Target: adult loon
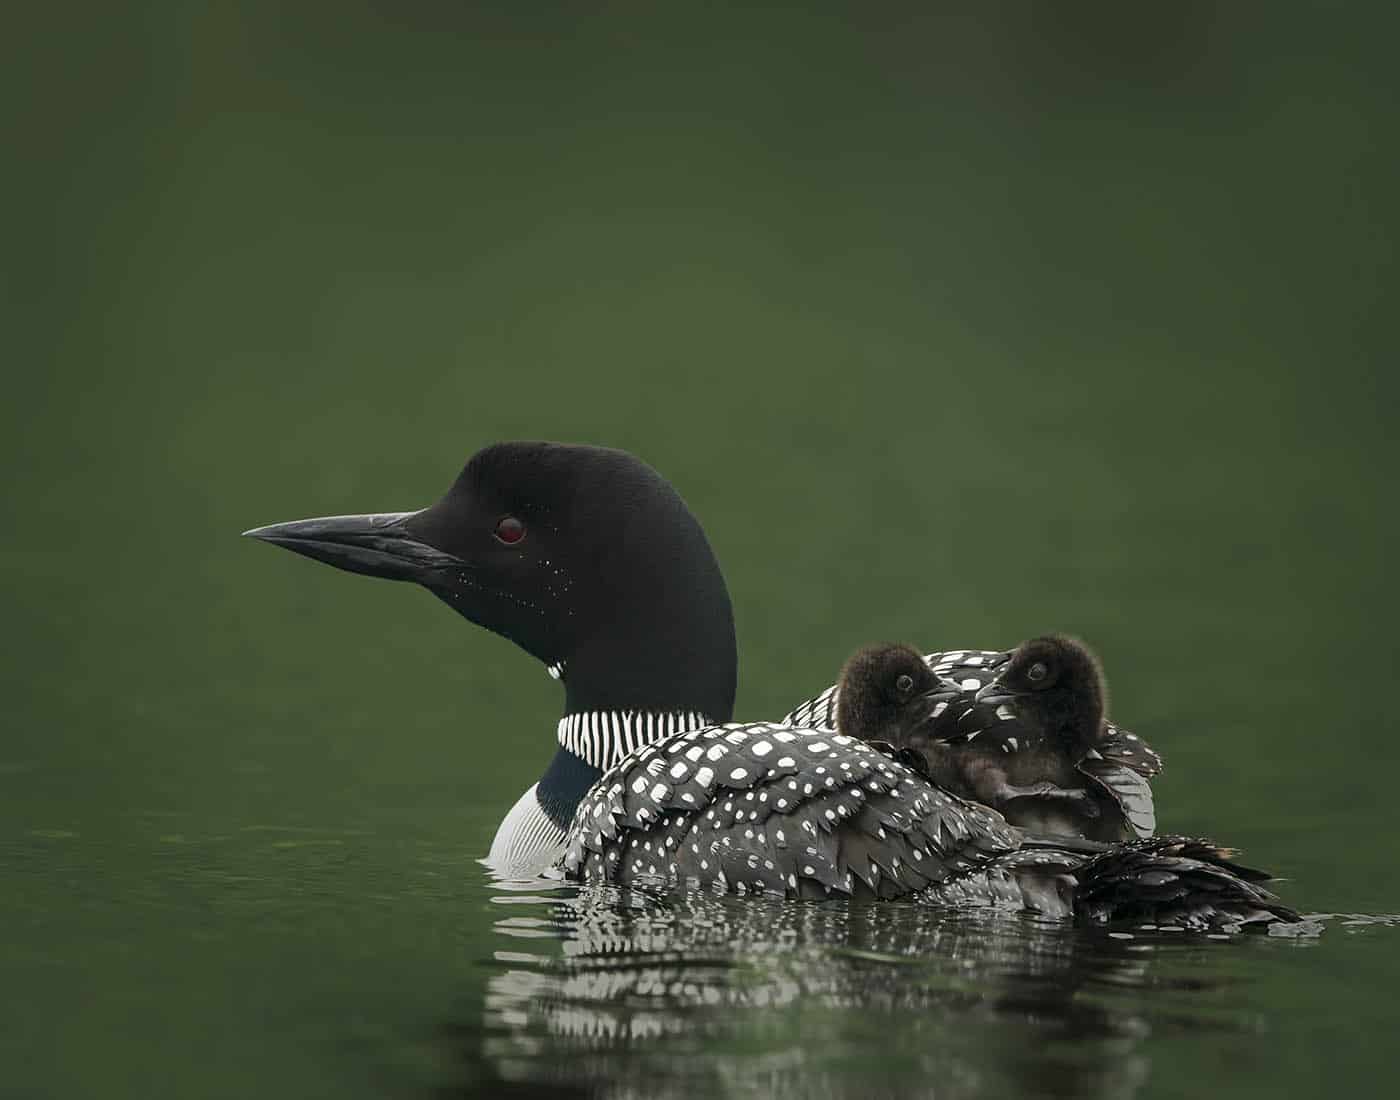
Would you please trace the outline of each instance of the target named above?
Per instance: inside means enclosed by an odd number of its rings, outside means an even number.
[[[547,770],[503,820],[487,859],[507,874],[533,873],[555,863],[564,844],[566,866],[578,877],[641,881],[662,858],[643,845],[666,840],[658,830],[708,827],[723,819],[730,846],[742,839],[757,776],[780,780],[801,803],[801,821],[841,839],[838,862],[809,842],[790,845],[776,887],[786,893],[860,891],[843,876],[847,866],[875,881],[878,896],[907,895],[915,878],[873,870],[918,865],[935,842],[943,875],[930,880],[940,900],[1021,899],[1033,909],[1068,912],[1099,888],[1136,902],[1207,876],[1217,898],[1267,914],[1271,896],[1234,874],[1203,845],[1187,854],[1121,848],[1105,854],[1122,864],[1113,874],[1076,878],[1088,857],[1061,849],[1034,850],[994,811],[962,802],[847,736],[777,725],[715,726],[731,718],[737,658],[731,605],[719,566],[699,524],[673,488],[649,466],[620,450],[539,442],[511,442],[490,446],[473,456],[442,500],[420,511],[320,518],[258,528],[246,534],[353,572],[420,583],[470,620],[513,641],[545,664],[566,686],[565,712],[557,728],[558,748]],[[733,882],[722,856],[719,865],[698,868],[702,882]],[[776,790],[770,794],[769,813],[795,811]],[[652,860],[608,855],[634,844]],[[671,774],[683,760],[689,770],[684,781]],[[916,826],[926,840],[905,834]]]
[[[922,660],[935,676],[958,683],[963,690],[955,699],[938,703],[926,722],[911,733],[912,742],[898,746],[904,750],[920,750],[936,741],[954,754],[981,744],[994,751],[1011,753],[1039,743],[1042,735],[1033,715],[999,692],[985,691],[1011,662],[1017,651],[955,650],[928,653]],[[1121,812],[1107,816],[1099,833],[1102,839],[1117,838],[1113,826],[1122,825],[1122,836],[1150,837],[1156,829],[1155,805],[1149,781],[1163,770],[1161,757],[1140,737],[1102,716],[1098,736],[1077,761],[1077,769],[1111,797]],[[833,685],[794,708],[782,721],[790,726],[836,730],[841,703],[840,685]]]
[[[997,677],[976,692],[978,702],[1011,708],[1020,720],[1015,736],[1001,732],[1009,725],[1003,722],[972,739],[960,735],[956,724],[935,718],[924,694],[943,684],[917,651],[906,645],[871,646],[852,656],[843,674],[837,725],[844,730],[866,730],[890,743],[891,752],[942,789],[996,809],[1013,825],[1042,834],[1072,835],[1103,841],[1129,840],[1138,835],[1132,820],[1136,801],[1095,774],[1104,759],[1095,749],[1104,734],[1103,718],[1107,689],[1098,658],[1083,644],[1061,635],[1024,642],[999,668]]]

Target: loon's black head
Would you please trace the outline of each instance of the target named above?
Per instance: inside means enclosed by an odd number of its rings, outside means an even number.
[[[955,698],[961,690],[957,685],[936,675],[928,666],[918,651],[905,644],[887,644],[867,647],[856,652],[844,665],[840,681],[837,724],[842,733],[868,741],[881,740],[900,746],[908,744],[912,733],[931,719],[938,704]]]
[[[1085,644],[1067,636],[1057,635],[1030,639],[1018,647],[995,679],[980,690],[975,697],[978,703],[1009,706],[1030,729],[1064,749],[1087,751],[1098,740],[1107,706],[1107,685],[1097,656]]]
[[[509,639],[555,670],[563,669],[570,713],[595,710],[694,711],[720,722],[732,716],[737,660],[732,611],[718,563],[700,525],[673,487],[645,462],[617,449],[543,442],[505,442],[474,454],[442,500],[420,511],[320,518],[256,528],[247,534],[352,572],[418,582],[471,621]]]

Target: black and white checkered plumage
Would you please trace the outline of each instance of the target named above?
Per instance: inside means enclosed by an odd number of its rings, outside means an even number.
[[[579,807],[566,841],[564,868],[579,880],[645,885],[723,885],[739,890],[799,897],[855,896],[900,897],[975,870],[1018,845],[1014,832],[997,813],[942,792],[864,743],[848,736],[772,723],[715,726],[671,735],[620,761],[595,784]]]
[[[1024,724],[1010,708],[977,703],[973,696],[996,677],[998,670],[1011,658],[1011,651],[953,650],[928,653],[924,661],[937,675],[961,684],[964,695],[940,706],[929,732],[958,742],[979,738],[1014,753],[1032,743]],[[1099,744],[1077,763],[1078,769],[1118,806],[1132,835],[1148,838],[1156,829],[1155,805],[1149,780],[1162,771],[1162,757],[1137,735],[1107,721]],[[840,685],[833,685],[793,709],[782,721],[794,727],[836,730]]]

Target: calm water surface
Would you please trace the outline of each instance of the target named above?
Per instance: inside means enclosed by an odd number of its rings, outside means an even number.
[[[783,903],[699,894],[663,896],[490,879],[465,845],[443,841],[434,815],[367,813],[332,825],[246,824],[198,813],[135,813],[35,823],[4,846],[8,1076],[15,1095],[422,1095],[1161,1096],[1207,1089],[1250,1095],[1312,1095],[1364,1084],[1390,1071],[1394,1052],[1375,1038],[1396,1023],[1397,927],[1388,919],[1335,913],[1298,937],[1192,937],[1137,929],[1108,934],[1008,914],[939,912],[907,904]]]

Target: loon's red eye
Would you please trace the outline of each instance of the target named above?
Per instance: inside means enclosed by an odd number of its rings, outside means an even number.
[[[499,519],[494,529],[494,535],[500,542],[510,545],[518,543],[525,537],[526,529],[522,521],[514,516],[508,515]]]

